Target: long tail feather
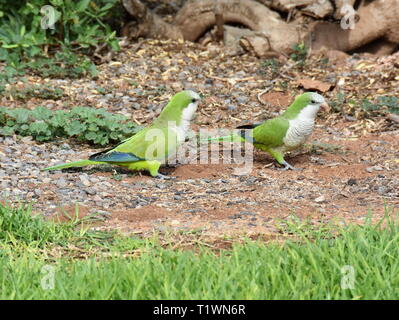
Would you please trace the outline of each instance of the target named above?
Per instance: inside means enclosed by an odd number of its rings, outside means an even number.
[[[80,160],[78,161],[72,162],[49,167],[42,169],[42,171],[60,170],[63,169],[74,167],[80,167],[89,165],[102,164],[104,163],[102,162],[100,162],[88,160]]]
[[[202,140],[200,141],[220,141],[237,142],[241,142],[245,140],[240,136],[235,134],[231,134],[233,135],[219,137],[211,138],[200,139]]]

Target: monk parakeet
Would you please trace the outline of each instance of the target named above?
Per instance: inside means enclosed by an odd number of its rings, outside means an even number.
[[[280,165],[284,166],[283,170],[291,169],[292,170],[296,169],[284,160],[284,154],[288,151],[296,149],[303,145],[312,133],[317,113],[320,107],[328,109],[328,106],[323,97],[319,94],[311,92],[307,92],[297,97],[293,103],[288,107],[286,111],[279,116],[256,125],[238,127],[238,133],[222,137],[207,139],[209,140],[238,142],[245,141],[251,142],[255,148],[265,151],[271,155]],[[250,129],[249,133],[242,129]]]
[[[123,141],[117,146],[92,155],[88,159],[54,166],[42,170],[57,170],[74,167],[80,167],[88,165],[107,164],[119,165],[130,170],[147,171],[154,177],[165,178],[158,171],[161,165],[164,164],[169,157],[174,154],[177,148],[185,139],[189,129],[190,123],[196,111],[200,98],[196,92],[189,90],[176,93],[162,111],[156,120],[149,126],[140,131],[130,138]]]

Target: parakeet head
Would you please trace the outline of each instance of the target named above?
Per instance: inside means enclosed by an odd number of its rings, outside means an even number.
[[[166,118],[169,120],[175,120],[178,124],[182,121],[191,121],[193,118],[198,106],[200,100],[200,96],[195,92],[191,90],[184,90],[174,95],[170,101],[161,113],[160,116],[162,118]]]
[[[319,111],[320,107],[328,109],[328,105],[325,100],[324,97],[317,93],[313,92],[306,92],[296,98],[293,104],[285,111],[284,116],[288,119],[294,119],[300,116],[304,118],[314,119]]]

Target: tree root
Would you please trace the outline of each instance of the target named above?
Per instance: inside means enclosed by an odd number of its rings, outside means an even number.
[[[123,0],[123,5],[134,20],[124,26],[123,35],[133,39],[141,37],[173,39],[182,39],[192,41],[198,41],[204,34],[213,29],[212,38],[217,41],[224,40],[225,44],[241,45],[245,49],[253,52],[260,57],[266,57],[277,53],[285,55],[291,53],[294,45],[303,41],[309,47],[313,50],[327,49],[348,52],[361,49],[377,54],[385,54],[393,52],[399,44],[399,0],[361,0],[358,10],[354,11],[352,6],[359,4],[359,0],[207,0],[188,0],[178,12],[173,23],[168,23],[143,5],[139,0]],[[229,24],[245,28],[241,35],[239,30],[228,29]],[[341,21],[332,22],[321,20],[325,17],[332,19],[340,19]],[[348,22],[354,23],[354,28],[348,28]],[[283,13],[287,15],[286,21],[279,15]],[[225,39],[231,34],[230,40]]]

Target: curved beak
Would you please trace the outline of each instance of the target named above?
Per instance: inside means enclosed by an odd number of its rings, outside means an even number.
[[[328,102],[325,102],[320,105],[320,106],[323,111],[329,113],[331,111],[331,107],[326,103]]]

